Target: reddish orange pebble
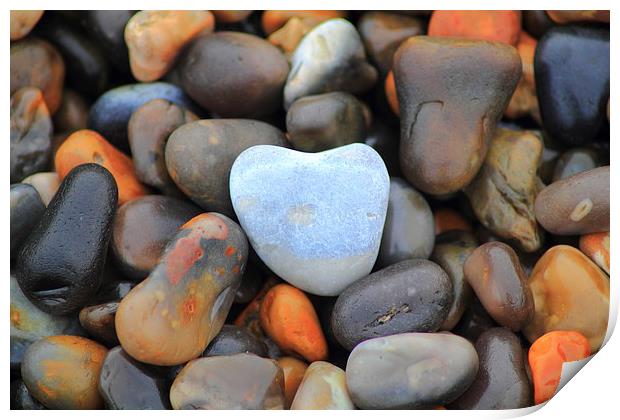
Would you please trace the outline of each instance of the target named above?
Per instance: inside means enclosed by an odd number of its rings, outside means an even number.
[[[400,115],[399,104],[396,89],[393,71],[391,69],[386,77],[385,84],[385,94],[389,105],[392,110],[396,115]]]
[[[108,169],[115,179],[118,187],[119,198],[118,202],[119,206],[130,200],[147,194],[147,190],[140,182],[135,173],[133,163],[130,158],[117,149],[95,131],[85,129],[74,132],[62,143],[55,155],[55,168],[61,180],[74,168],[84,163],[96,163]]]
[[[301,290],[286,284],[279,284],[270,289],[265,296],[260,307],[260,322],[263,329],[282,350],[298,354],[310,362],[326,360],[328,355],[327,344],[314,308],[307,296]]]
[[[444,232],[452,230],[463,230],[471,232],[472,228],[470,224],[457,212],[449,208],[441,208],[434,211],[435,233],[437,235]]]
[[[521,31],[521,15],[519,11],[503,10],[505,11],[478,11],[464,10],[460,11],[440,10],[435,10],[432,15],[429,23],[428,36],[440,36],[466,38],[482,40],[503,42],[512,45],[516,45]]]
[[[528,358],[534,387],[535,399],[535,404],[539,404],[549,400],[554,395],[560,380],[563,362],[576,361],[590,356],[590,346],[588,340],[581,333],[574,331],[552,331],[542,336],[535,341],[530,348]]]
[[[583,235],[580,237],[579,246],[580,250],[586,255],[608,274],[610,273],[610,232],[602,232],[600,233],[595,233]]]
[[[293,17],[296,17],[306,21],[313,26],[321,22],[331,19],[345,17],[346,13],[342,11],[328,10],[267,10],[262,15],[262,26],[265,33],[269,35],[285,25],[288,20]]]
[[[282,369],[284,374],[284,390],[286,402],[286,408],[289,408],[302,381],[308,365],[299,359],[291,357],[283,357],[276,360]]]

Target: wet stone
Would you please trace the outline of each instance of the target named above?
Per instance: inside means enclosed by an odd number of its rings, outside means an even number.
[[[345,371],[330,363],[318,361],[311,364],[306,371],[291,406],[291,410],[351,410],[355,408],[347,389]]]
[[[45,11],[42,10],[10,10],[10,38],[11,42],[19,40],[27,36],[39,21]]]
[[[265,359],[252,354],[239,354],[228,356],[217,356],[197,359],[189,362],[176,378],[171,388],[170,399],[174,409],[283,409],[285,404],[284,391],[284,378],[282,370],[274,360]]]
[[[405,260],[413,258],[428,258],[432,252],[435,241],[435,230],[433,214],[425,198],[401,178],[392,177],[390,181],[390,191],[386,217],[378,259],[378,266],[383,267]]]
[[[342,146],[356,142],[364,141],[366,133],[363,104],[352,95],[344,92],[333,92],[323,94],[306,96],[295,101],[288,110],[286,118],[287,133],[290,141],[295,149],[308,152],[318,152]]]
[[[267,351],[264,343],[247,329],[243,327],[239,327],[232,325],[224,325],[218,334],[213,339],[202,354],[202,357],[220,356],[231,355],[242,353],[252,353],[261,357],[267,357]]]
[[[199,208],[186,201],[171,197],[156,195],[149,195],[132,200],[126,203],[119,208],[115,216],[111,241],[111,249],[114,260],[122,272],[132,280],[142,280],[149,275],[158,263],[168,242],[172,239],[182,225],[193,217],[201,213]]]
[[[400,162],[404,176],[414,187],[429,194],[440,195],[457,191],[471,182],[483,162],[497,123],[503,114],[521,75],[521,63],[516,49],[501,43],[415,36],[402,43],[394,57],[394,74],[400,107],[401,125]]]
[[[556,162],[553,174],[553,182],[570,177],[571,176],[584,171],[594,169],[600,165],[600,160],[598,154],[595,149],[589,148],[571,148],[560,155]]]
[[[27,184],[19,183],[17,184],[12,184],[10,188],[10,229],[11,233],[10,240],[10,248],[12,253],[17,252],[24,241],[35,227],[45,211],[45,206],[35,188]]]
[[[64,314],[76,311],[82,307],[95,295],[100,286],[106,258],[108,244],[112,231],[112,223],[117,203],[117,189],[112,175],[104,168],[95,164],[79,165],[67,175],[38,224],[22,247],[17,262],[19,284],[25,295],[37,306],[47,312],[54,314]]]
[[[257,146],[243,152],[235,161],[230,176],[230,193],[234,209],[253,247],[263,262],[281,278],[307,292],[323,296],[335,296],[355,281],[369,274],[378,254],[388,201],[389,179],[385,166],[379,155],[369,146],[356,143],[320,153],[304,153],[273,146]]]
[[[97,341],[109,347],[113,347],[119,344],[116,334],[114,319],[118,308],[119,302],[109,302],[96,305],[84,307],[79,314],[80,325]]]
[[[449,404],[462,394],[475,379],[479,363],[475,348],[465,339],[449,333],[406,333],[368,340],[360,344],[352,351],[346,366],[346,380],[348,389],[355,406],[362,409],[410,409]]]
[[[420,259],[413,259],[399,262],[374,273],[352,284],[340,294],[334,306],[331,319],[332,329],[339,343],[346,349],[351,350],[362,341],[373,338],[411,332],[435,332],[441,327],[445,320],[453,300],[452,284],[447,274],[435,263]]]
[[[248,250],[247,238],[237,224],[225,216],[215,213],[203,213],[183,225],[167,246],[158,264],[144,281],[132,289],[121,301],[115,320],[118,338],[124,350],[136,360],[153,365],[172,366],[185,362],[199,356],[220,330],[231,306],[245,268]]]
[[[286,141],[283,133],[278,129],[264,122],[242,119],[212,119],[197,121],[181,126],[170,135],[166,144],[165,161],[169,175],[182,192],[204,209],[208,211],[216,211],[232,216],[233,214],[228,180],[233,162],[244,150],[257,145],[265,145],[284,146]]]

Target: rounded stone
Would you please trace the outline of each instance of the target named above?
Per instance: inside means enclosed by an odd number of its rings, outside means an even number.
[[[428,31],[428,36],[439,37],[446,37],[461,38],[501,42],[511,45],[515,45],[518,41],[521,30],[521,12],[513,10],[435,10],[432,14],[429,22]]]
[[[475,379],[479,365],[478,357],[474,346],[463,338],[449,333],[407,333],[372,339],[359,344],[350,354],[346,368],[346,381],[350,396],[356,407],[363,409],[410,409],[449,404],[461,395]]]
[[[306,370],[308,366],[305,362],[293,357],[280,357],[277,361],[283,372],[284,378],[284,391],[286,402],[285,408],[289,409],[299,387],[303,379]]]
[[[182,192],[205,210],[216,211],[232,216],[233,214],[228,181],[233,162],[243,151],[253,146],[262,145],[284,146],[286,141],[282,132],[269,124],[258,121],[241,119],[214,119],[196,121],[179,127],[170,135],[166,144],[165,161],[169,175]]]
[[[73,336],[52,336],[40,340],[32,344],[28,349],[24,357],[21,370],[21,376],[31,394],[46,407],[52,409],[80,409],[82,410],[103,408],[103,401],[98,390],[99,374],[108,349],[93,341],[85,338]]]
[[[109,347],[113,347],[119,344],[115,328],[115,317],[119,303],[117,302],[109,302],[85,307],[79,312],[79,320],[80,324],[88,334],[101,343]]]
[[[243,353],[251,353],[261,357],[267,357],[267,350],[265,344],[251,332],[245,328],[232,325],[223,325],[219,333],[213,339],[202,354],[202,357],[221,356]]]
[[[446,273],[435,263],[420,259],[413,259],[399,262],[374,273],[352,284],[341,293],[335,303],[331,318],[331,326],[336,339],[345,349],[350,350],[363,341],[373,338],[411,332],[435,332],[441,327],[445,320],[453,300],[452,284]]]
[[[10,248],[11,252],[18,251],[24,241],[35,227],[45,211],[45,206],[35,188],[27,184],[19,183],[10,185]]]
[[[184,89],[198,104],[221,117],[255,117],[269,115],[277,110],[282,100],[282,91],[289,69],[287,60],[280,50],[264,39],[246,33],[222,31],[210,35],[199,37],[187,48],[180,59],[178,66],[181,83]]]
[[[118,266],[125,275],[134,280],[142,280],[147,277],[158,263],[168,242],[172,239],[182,225],[202,212],[199,208],[188,202],[171,197],[155,195],[149,195],[132,200],[122,205],[118,210],[115,217],[110,247]]]
[[[589,148],[571,148],[560,155],[557,160],[555,166],[552,180],[553,182],[564,179],[584,171],[594,169],[600,165],[600,159],[595,149]]]
[[[11,42],[19,40],[27,36],[39,21],[45,11],[42,10],[10,10],[10,38]]]
[[[203,213],[184,224],[168,244],[158,264],[144,281],[132,289],[121,301],[115,318],[117,335],[124,350],[133,358],[144,363],[163,366],[173,366],[198,357],[220,330],[228,314],[245,268],[248,251],[247,239],[238,225],[227,217],[216,213]]]
[[[380,267],[385,267],[401,261],[413,258],[428,258],[433,250],[435,239],[435,230],[433,214],[425,198],[401,178],[392,177],[390,181],[390,190],[386,218],[377,262]]]
[[[345,11],[331,10],[267,10],[262,13],[261,20],[262,29],[267,34],[271,34],[279,29],[292,19],[297,18],[312,25],[313,27],[324,21],[335,18],[345,17],[347,13]]]
[[[351,410],[355,408],[347,390],[345,371],[336,366],[327,362],[318,361],[312,363],[307,369],[293,401],[291,405],[291,410]]]
[[[23,179],[22,183],[32,185],[38,193],[44,205],[48,206],[58,189],[60,184],[60,180],[56,172],[38,172]]]
[[[580,237],[579,244],[579,249],[609,275],[610,271],[610,232],[603,232],[599,233],[587,234]]]
[[[82,307],[97,293],[101,283],[118,195],[113,176],[104,168],[95,164],[79,165],[66,176],[41,219],[24,244],[19,254],[17,264],[18,270],[17,275],[19,283],[25,295],[44,311],[54,314],[64,314],[76,311]]]
[[[547,31],[555,25],[555,24],[549,17],[545,10],[523,10],[522,13],[523,22],[522,22],[524,31],[525,31],[535,37],[538,38],[542,37]]]
[[[304,153],[273,146],[255,146],[241,153],[234,163],[230,177],[230,193],[235,212],[254,249],[263,262],[281,278],[307,292],[323,296],[335,296],[355,281],[369,274],[378,254],[389,194],[389,177],[381,157],[369,146],[356,143],[320,153]]]
[[[173,409],[283,409],[285,402],[283,389],[284,383],[284,378],[282,370],[274,360],[262,358],[252,354],[236,354],[238,355],[206,357],[190,361],[177,376],[170,390],[170,399]]]

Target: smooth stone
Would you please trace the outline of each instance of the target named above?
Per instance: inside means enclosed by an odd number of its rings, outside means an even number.
[[[281,278],[307,292],[323,296],[336,296],[350,284],[369,274],[377,257],[388,203],[389,179],[385,166],[379,155],[369,146],[355,143],[320,153],[305,153],[274,146],[255,146],[241,153],[232,167],[230,178],[230,193],[235,212],[254,249],[264,263]]]
[[[406,333],[368,340],[358,345],[350,354],[346,368],[346,380],[349,393],[356,407],[363,409],[410,409],[449,404],[461,395],[475,379],[479,365],[478,357],[474,346],[463,338],[449,333]]]
[[[42,16],[44,12],[43,10],[10,10],[10,40],[11,42],[19,40],[27,36],[31,32]]]
[[[119,346],[110,350],[104,359],[99,378],[99,391],[108,408],[115,410],[165,410],[171,408],[169,400],[167,379],[157,368],[138,362],[132,358]]]
[[[295,50],[303,38],[317,23],[296,17],[292,17],[279,29],[268,36],[268,41],[280,49],[289,60]]]
[[[11,96],[10,111],[10,176],[11,182],[19,182],[25,177],[48,168],[52,151],[51,139],[53,130],[50,116],[41,91],[36,88],[25,87],[18,90]]]
[[[54,114],[61,105],[65,74],[65,64],[61,55],[56,48],[46,41],[35,37],[31,37],[10,44],[10,91],[11,95],[23,87],[33,87],[41,90],[50,115]]]
[[[286,402],[285,408],[289,409],[297,391],[303,379],[306,370],[308,366],[305,362],[293,357],[282,357],[277,360],[278,364],[282,369],[284,377],[284,391]]]
[[[168,173],[165,160],[165,149],[168,138],[173,131],[184,124],[197,120],[197,116],[191,112],[173,103],[163,99],[154,99],[141,106],[134,112],[129,120],[127,130],[129,143],[137,177],[145,184],[154,187],[167,194],[180,194],[176,186]]]
[[[450,37],[455,38],[494,41],[514,45],[517,43],[521,32],[521,12],[516,10],[435,10],[432,14],[428,26],[428,35],[434,37]]]
[[[536,219],[546,231],[558,235],[580,235],[584,234],[609,231],[610,221],[610,166],[605,166],[575,174],[570,177],[554,182],[545,188],[537,195],[534,208]]]
[[[394,56],[394,74],[400,107],[401,125],[400,161],[403,175],[417,189],[433,195],[441,195],[457,191],[470,183],[483,163],[497,123],[503,114],[521,76],[521,63],[517,50],[503,43],[434,37],[415,36],[402,43]]]
[[[400,170],[398,153],[399,147],[399,136],[398,129],[391,124],[387,124],[383,121],[379,119],[375,119],[367,132],[367,135],[363,142],[377,151],[382,158],[389,172],[390,176],[399,176]]]
[[[218,356],[196,359],[189,362],[175,379],[170,391],[170,399],[173,409],[283,409],[285,402],[283,390],[284,382],[283,372],[276,361],[262,358],[252,354],[239,354],[227,356]]]
[[[420,258],[427,259],[433,250],[435,239],[435,230],[433,214],[425,198],[401,178],[392,177],[390,181],[390,190],[386,217],[377,264],[382,268],[401,261],[413,258]]]
[[[141,106],[153,99],[164,99],[197,114],[201,114],[188,96],[177,86],[163,82],[156,82],[152,83],[140,83],[121,86],[107,91],[94,102],[90,110],[88,127],[101,135],[124,152],[129,152],[127,125],[132,114]]]
[[[380,11],[372,11],[363,13],[358,22],[357,27],[370,58],[382,75],[386,75],[392,68],[392,59],[394,54],[402,42],[412,36],[421,35],[424,33],[424,26],[421,20],[415,17],[406,16],[390,12]]]
[[[267,350],[265,344],[261,340],[251,333],[245,328],[232,325],[224,325],[218,334],[213,339],[202,354],[202,357],[221,356],[243,353],[252,353],[263,358],[267,356]]]
[[[334,306],[331,319],[332,330],[337,340],[345,349],[350,350],[364,340],[403,333],[418,332],[435,332],[442,326],[450,309],[453,299],[452,284],[447,274],[435,263],[421,259],[411,259],[394,264],[353,283],[340,294]]]
[[[46,408],[34,398],[24,383],[21,379],[17,379],[11,382],[10,391],[10,410],[45,410]]]
[[[40,309],[53,314],[65,314],[74,312],[84,306],[97,292],[101,283],[117,200],[118,193],[114,179],[107,169],[95,164],[85,164],[77,167],[71,171],[63,181],[39,222],[24,244],[18,257],[17,265],[18,269],[17,276],[22,291]]]
[[[597,351],[602,344],[607,330],[609,312],[610,284],[609,278],[586,256],[575,248],[563,244],[547,250],[537,263],[528,281],[533,296],[535,310],[532,322],[524,328],[523,333],[531,343],[549,331],[564,330],[580,332],[589,340],[591,352]]]
[[[306,96],[336,91],[341,91],[355,94],[362,93],[370,89],[375,83],[378,77],[376,69],[368,62],[362,41],[355,27],[345,19],[338,18],[328,20],[320,24],[310,31],[302,40],[294,52],[291,59],[291,67],[284,89],[284,108],[287,109],[298,99]]]
[[[606,123],[606,107],[610,94],[610,41],[609,28],[566,25],[551,28],[540,40],[536,50],[535,61],[536,85],[543,125],[546,131],[553,137],[567,144],[580,145],[592,142]]]
[[[502,410],[523,408],[531,406],[533,402],[533,395],[532,388],[525,369],[527,358],[520,341],[516,335],[506,328],[493,328],[483,333],[476,342],[475,348],[479,358],[479,371],[472,385],[449,407],[455,409],[482,410]]]
[[[49,204],[56,193],[60,185],[60,180],[56,172],[38,172],[23,179],[22,183],[32,185],[39,194],[41,200],[46,207]]]
[[[165,161],[170,176],[182,192],[207,211],[217,211],[230,216],[234,215],[231,201],[228,181],[233,163],[243,151],[253,146],[262,145],[285,146],[286,139],[280,130],[269,124],[259,121],[240,119],[212,119],[197,121],[181,126],[170,135],[166,144]]]
[[[553,182],[564,179],[584,171],[594,169],[600,165],[600,160],[595,149],[589,148],[571,148],[560,155],[557,160],[555,166],[552,180]]]
[[[306,96],[295,101],[288,110],[286,117],[286,123],[288,138],[294,148],[301,151],[312,152],[318,152],[335,148],[356,142],[362,142],[366,135],[363,104],[350,94],[345,92],[331,92],[323,94]]]
[[[443,324],[440,328],[442,330],[451,330],[457,325],[471,301],[473,293],[471,287],[464,277],[463,271],[463,267],[467,259],[477,246],[477,241],[473,234],[469,232],[460,230],[452,230],[437,235],[430,260],[439,265],[448,275],[452,283],[453,297],[453,302]]]
[[[78,93],[72,89],[66,88],[63,92],[63,99],[59,109],[54,115],[53,120],[53,125],[55,133],[70,133],[87,127],[88,115],[90,106],[84,98]]]
[[[187,48],[179,60],[177,68],[183,88],[196,102],[206,109],[224,118],[255,117],[269,115],[278,110],[282,99],[282,91],[289,69],[288,62],[281,51],[266,40],[256,36],[239,32],[220,31],[197,39]]]
[[[107,58],[116,69],[123,74],[129,74],[130,70],[129,63],[129,55],[127,46],[125,42],[124,35],[126,24],[133,15],[135,11],[127,10],[90,10],[85,12],[84,23],[83,23],[90,36],[105,53]]]
[[[133,358],[144,363],[163,366],[173,366],[198,357],[219,332],[228,314],[245,268],[248,251],[247,239],[239,226],[228,217],[215,213],[203,213],[187,222],[170,241],[158,264],[147,278],[133,289],[122,299],[115,318],[117,335],[124,350]]]
[[[542,246],[543,234],[536,221],[534,206],[537,195],[544,186],[536,173],[540,164],[544,146],[539,137],[533,132],[512,130],[499,128],[491,142],[489,150],[483,165],[473,181],[465,189],[476,216],[483,225],[499,237],[516,242],[525,252],[534,252]]]
[[[579,249],[609,275],[610,271],[610,232],[603,232],[601,233],[594,233],[581,236],[579,242]]]
[[[10,249],[12,253],[18,251],[20,247],[35,227],[45,212],[45,206],[35,188],[30,185],[21,183],[11,184],[10,191]]]
[[[128,201],[117,210],[114,221],[110,247],[116,263],[123,274],[134,280],[142,280],[147,277],[159,262],[166,246],[184,223],[201,213],[200,209],[191,203],[172,197],[156,195],[150,195]]]
[[[530,290],[527,285],[527,277],[522,268],[516,252],[509,246],[501,242],[487,242],[474,250],[465,262],[463,269],[465,278],[476,294],[481,303],[492,318],[499,324],[516,332],[520,330],[531,321],[534,315],[534,301]]]
[[[475,295],[474,294],[469,305],[464,312],[459,322],[452,330],[452,332],[469,340],[470,342],[475,343],[481,334],[490,329],[497,326],[495,322],[487,312]]]
[[[345,371],[332,364],[327,362],[318,361],[312,363],[307,369],[290,408],[292,410],[353,410],[355,407],[350,397],[347,389]]]
[[[99,374],[108,349],[93,341],[82,337],[64,335],[48,337],[35,342],[27,349],[21,368],[21,376],[26,386],[34,398],[50,409],[62,409],[66,410],[75,409],[82,410],[103,408],[103,401],[98,390]]]
[[[261,20],[261,24],[263,32],[269,35],[281,28],[288,22],[294,18],[300,19],[311,24],[313,27],[324,21],[335,18],[344,17],[347,15],[347,11],[330,10],[267,10],[262,13]]]
[[[109,347],[113,347],[119,344],[115,328],[115,316],[118,308],[119,302],[115,301],[84,307],[79,314],[79,320],[80,324],[85,331],[97,341]]]

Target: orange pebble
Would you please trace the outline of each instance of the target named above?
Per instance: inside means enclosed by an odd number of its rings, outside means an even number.
[[[471,226],[459,213],[452,209],[448,208],[441,208],[434,211],[435,230],[435,234],[438,235],[441,233],[452,230],[463,230],[471,232],[472,228]]]
[[[301,383],[308,365],[299,359],[291,357],[283,357],[276,360],[282,369],[284,374],[284,390],[286,402],[286,408],[289,408],[294,398],[298,388]]]
[[[262,26],[265,33],[269,35],[285,25],[288,20],[293,17],[297,17],[303,20],[307,20],[309,24],[315,25],[326,20],[336,18],[345,17],[346,13],[342,11],[328,10],[266,10],[262,16]]]
[[[587,234],[580,237],[579,246],[580,250],[592,260],[608,274],[610,273],[610,232],[602,232],[598,233]]]
[[[264,336],[264,332],[260,324],[259,313],[261,304],[267,292],[274,286],[281,281],[276,277],[274,276],[268,278],[258,293],[254,298],[243,310],[237,317],[234,322],[234,325],[240,327],[244,327],[257,336]]]
[[[279,284],[270,289],[265,296],[260,307],[260,322],[263,329],[283,350],[298,354],[310,362],[326,360],[328,355],[327,343],[321,328],[318,317],[312,304],[304,292],[292,286],[285,284]]]
[[[390,70],[386,78],[385,83],[385,94],[389,105],[392,110],[396,115],[400,115],[399,104],[396,89],[393,71]]]
[[[480,11],[464,10],[460,11],[442,10],[435,10],[432,15],[429,23],[428,36],[438,36],[457,37],[501,42],[513,45],[517,43],[521,29],[521,15],[519,11],[504,10],[504,11]]]
[[[534,385],[535,403],[539,404],[549,400],[554,395],[560,380],[563,362],[576,361],[590,356],[590,346],[588,340],[581,333],[574,331],[552,331],[542,336],[535,341],[530,348],[528,358],[532,376],[532,380]]]
[[[75,132],[66,139],[59,148],[55,156],[55,168],[61,180],[74,168],[84,163],[96,163],[108,169],[115,179],[118,187],[119,198],[118,202],[119,206],[130,200],[147,194],[147,190],[140,182],[135,173],[133,163],[130,158],[117,149],[95,131],[84,129]]]

